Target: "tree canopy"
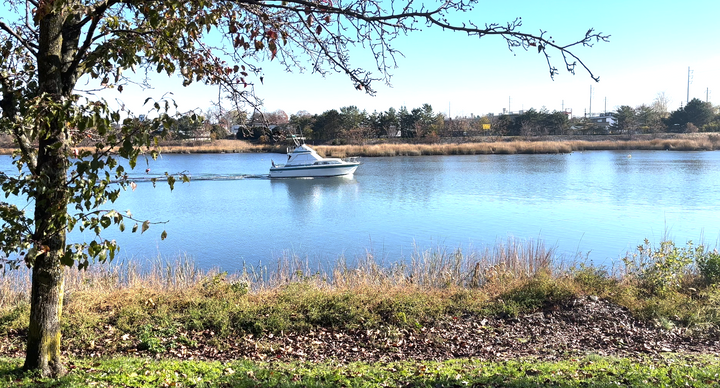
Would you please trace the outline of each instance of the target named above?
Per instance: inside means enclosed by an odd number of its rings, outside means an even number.
[[[693,127],[700,128],[712,121],[715,115],[712,105],[708,102],[704,102],[696,98],[694,98],[688,102],[686,106],[682,107],[677,110],[672,112],[666,120],[666,124],[671,128],[680,127],[684,128],[687,124],[693,124]]]
[[[63,265],[85,267],[92,262],[113,259],[118,245],[101,237],[101,230],[114,225],[123,230],[126,220],[136,223],[131,230],[145,231],[151,223],[105,208],[105,203],[114,201],[123,189],[134,187],[124,166],[134,168],[139,158],[157,156],[156,135],[173,126],[173,101],[147,101],[157,114],[141,121],[122,108],[113,111],[108,103],[93,93],[93,89],[113,89],[120,93],[129,82],[149,83],[151,73],[179,74],[183,85],[199,82],[217,85],[238,104],[260,105],[252,86],[263,81],[262,62],[277,61],[292,71],[308,68],[317,73],[343,72],[356,88],[373,95],[373,81],[388,81],[399,51],[392,43],[397,37],[428,26],[481,38],[492,35],[504,39],[510,49],[535,50],[546,58],[550,78],[559,72],[549,53],[559,53],[561,67],[572,73],[582,67],[594,80],[598,79],[572,50],[609,38],[591,29],[566,43],[557,43],[546,31],[524,32],[521,18],[502,24],[469,20],[458,24],[451,22],[478,3],[474,0],[455,0],[420,4],[412,1],[371,2],[362,0],[182,0],[6,0],[0,21],[0,82],[2,118],[0,128],[13,136],[19,150],[15,159],[19,175],[0,175],[4,193],[20,197],[35,205],[30,216],[14,204],[1,202],[0,213],[3,221],[0,246],[6,264],[32,267],[31,309],[25,369],[36,369],[47,375],[61,375],[64,369],[60,357],[60,319],[62,303]],[[375,60],[374,72],[354,65],[352,47],[369,51]],[[87,243],[68,243],[65,235],[76,227],[95,231],[96,239]],[[166,174],[165,178],[172,187],[176,177]],[[128,160],[127,166],[119,162],[118,157]]]

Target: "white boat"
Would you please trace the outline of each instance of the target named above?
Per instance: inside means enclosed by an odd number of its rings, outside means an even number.
[[[288,152],[288,161],[284,164],[275,164],[273,161],[270,170],[270,178],[329,177],[353,174],[361,163],[355,158],[342,159],[338,158],[324,158],[317,154],[317,152],[305,144],[298,144],[293,150]]]

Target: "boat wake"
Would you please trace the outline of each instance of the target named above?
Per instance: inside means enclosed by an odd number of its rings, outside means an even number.
[[[256,179],[269,179],[269,174],[187,174],[191,181],[228,181],[233,180]],[[137,183],[144,182],[161,181],[167,178],[165,175],[144,175],[142,176],[130,177],[129,180]],[[180,177],[176,176],[176,177],[179,181]]]

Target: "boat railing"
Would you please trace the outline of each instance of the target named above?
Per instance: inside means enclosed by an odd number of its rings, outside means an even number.
[[[358,163],[358,157],[348,157],[341,159],[347,162],[354,163]]]

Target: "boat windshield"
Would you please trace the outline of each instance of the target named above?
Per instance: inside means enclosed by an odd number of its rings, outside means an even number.
[[[315,156],[309,153],[303,153],[301,154],[293,154],[287,164],[288,166],[295,165],[302,165],[313,164],[319,158],[313,157]]]

